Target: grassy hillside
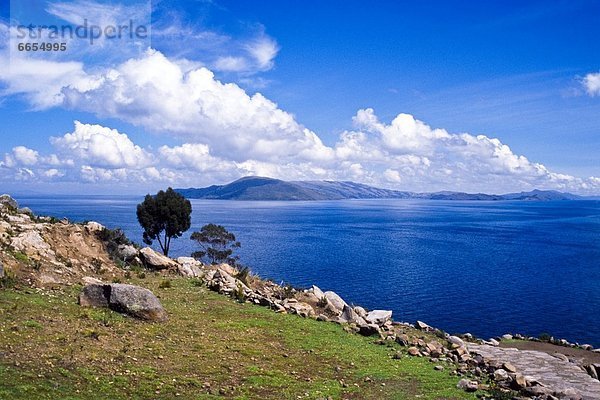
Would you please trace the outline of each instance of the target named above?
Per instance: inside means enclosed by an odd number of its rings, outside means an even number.
[[[174,279],[170,288],[159,288],[162,277],[151,276],[144,279],[132,279],[132,283],[150,288],[158,295],[171,317],[166,324],[154,324],[138,321],[107,310],[81,308],[77,304],[78,285],[53,291],[37,289],[0,289],[0,399],[130,399],[143,398],[166,399],[176,398],[195,399],[229,398],[242,399],[459,399],[476,397],[455,388],[458,378],[445,371],[436,371],[427,359],[402,355],[399,360],[391,357],[403,349],[396,345],[374,345],[374,339],[346,333],[341,326],[274,312],[262,307],[239,303],[195,285],[195,280]]]

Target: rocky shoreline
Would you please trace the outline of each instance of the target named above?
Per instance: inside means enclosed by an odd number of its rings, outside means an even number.
[[[517,393],[521,398],[540,399],[600,399],[600,364],[584,365],[578,360],[542,353],[523,356],[500,348],[502,341],[518,340],[535,342],[540,339],[516,334],[483,341],[468,334],[452,336],[419,320],[415,324],[394,321],[390,310],[367,310],[362,307],[350,305],[334,292],[321,290],[317,285],[304,290],[279,285],[224,264],[206,265],[190,257],[168,258],[148,247],[140,249],[126,240],[115,240],[115,235],[96,222],[77,224],[34,216],[31,210],[18,208],[18,203],[6,194],[0,197],[0,240],[3,250],[0,262],[0,278],[4,279],[8,271],[17,271],[24,264],[29,268],[20,277],[33,286],[39,286],[81,283],[85,285],[79,302],[85,306],[104,306],[141,318],[160,321],[166,319],[166,313],[148,290],[118,283],[105,283],[92,276],[101,274],[117,281],[135,268],[140,267],[166,275],[179,275],[196,281],[214,291],[238,300],[270,308],[275,312],[296,314],[302,317],[343,325],[347,331],[366,336],[373,336],[378,344],[396,343],[404,347],[394,358],[413,357],[428,357],[436,370],[448,370],[461,377],[459,387],[467,391],[487,391],[491,389]],[[551,343],[568,348],[577,348],[597,355],[600,351],[589,346],[552,339]],[[552,364],[555,372],[551,369],[538,376],[523,360],[529,358],[545,368]],[[573,375],[573,384],[558,385],[553,377],[562,382]],[[143,312],[144,304],[148,304],[153,312]],[[560,369],[570,371],[566,379],[560,373]]]

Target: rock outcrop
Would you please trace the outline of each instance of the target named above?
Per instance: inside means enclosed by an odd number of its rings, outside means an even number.
[[[136,318],[150,321],[165,322],[168,318],[167,313],[156,296],[148,289],[133,285],[123,284],[91,284],[84,287],[79,296],[79,304],[85,307],[107,307],[115,311],[127,314]]]
[[[9,208],[13,210],[18,210],[19,206],[16,200],[14,200],[11,196],[7,194],[2,194],[4,195],[0,195],[0,208],[5,207]]]

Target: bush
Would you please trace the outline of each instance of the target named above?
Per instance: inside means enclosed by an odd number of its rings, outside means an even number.
[[[250,269],[246,266],[245,265],[235,276],[235,277],[246,285],[248,286],[249,285],[249,281],[248,279],[250,276]]]
[[[162,280],[159,285],[159,288],[163,289],[167,288],[171,288],[172,286],[172,281],[168,279],[164,279],[166,280]]]

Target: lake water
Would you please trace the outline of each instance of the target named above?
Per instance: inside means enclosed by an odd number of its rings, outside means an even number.
[[[371,308],[392,309],[396,320],[413,322],[418,319],[452,333],[470,332],[485,338],[509,332],[517,332],[536,336],[543,333],[600,347],[600,201],[513,202],[436,201],[426,200],[364,200],[305,202],[250,202],[193,200],[193,228],[172,244],[172,256],[188,255],[195,249],[188,235],[208,222],[221,224],[234,233],[242,243],[240,260],[261,276],[303,287],[315,284],[326,290],[334,290],[349,302]],[[65,216],[74,221],[95,220],[112,228],[121,227],[131,239],[141,243],[141,230],[136,222],[135,207],[142,197],[23,197],[18,199],[22,206],[29,206],[39,215]]]

